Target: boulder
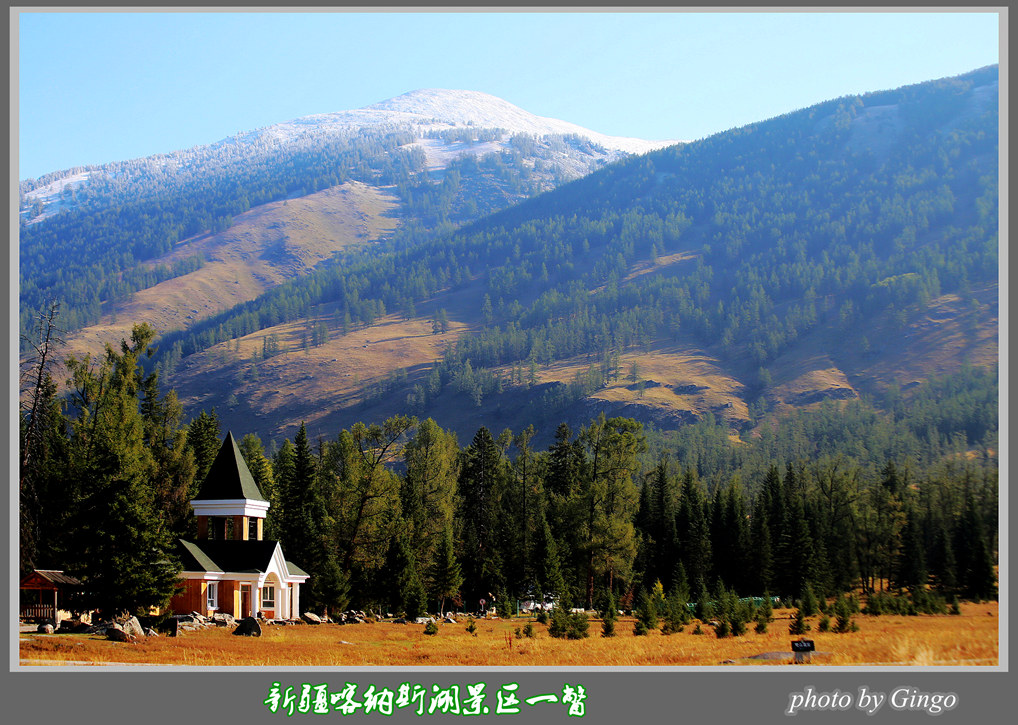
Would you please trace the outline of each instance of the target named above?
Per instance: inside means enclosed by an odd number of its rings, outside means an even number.
[[[130,642],[135,641],[135,637],[126,631],[119,624],[115,623],[109,623],[105,633],[108,640],[119,642]]]
[[[151,628],[145,628],[144,631],[145,636],[150,637],[158,637],[159,635],[157,631]]]
[[[261,636],[261,627],[258,622],[254,617],[246,617],[241,620],[233,633],[234,635],[253,636]]]
[[[397,618],[393,620],[394,625],[395,624],[406,624],[407,620],[403,618]]]
[[[37,629],[37,633],[53,634],[55,630],[52,624],[47,622],[39,625]]]
[[[435,622],[434,618],[428,616],[426,617],[417,617],[415,620],[415,624],[427,624]]]
[[[305,622],[309,624],[318,625],[323,623],[322,619],[316,614],[312,612],[305,612],[301,615],[301,619]]]
[[[212,620],[215,625],[220,627],[236,625],[237,621],[233,615],[225,612],[221,613],[217,613],[213,615]]]
[[[136,638],[144,638],[145,633],[137,617],[132,616],[124,622],[123,629],[126,633]]]

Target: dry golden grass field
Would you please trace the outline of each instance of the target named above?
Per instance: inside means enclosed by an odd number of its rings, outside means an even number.
[[[544,625],[534,623],[535,637],[517,637],[514,630],[525,627],[530,618],[476,620],[476,634],[467,633],[465,623],[441,624],[437,635],[426,636],[422,625],[391,624],[266,626],[260,638],[237,637],[227,627],[184,633],[178,638],[152,637],[137,643],[113,643],[97,635],[21,634],[20,647],[21,665],[62,665],[150,664],[196,666],[253,666],[350,667],[369,666],[426,667],[655,666],[784,665],[790,663],[789,610],[777,610],[766,634],[756,634],[751,628],[743,637],[717,639],[708,626],[702,635],[692,635],[693,625],[667,637],[658,631],[642,637],[632,636],[633,618],[624,616],[617,622],[615,638],[601,638],[601,620],[590,620],[590,638],[572,641],[550,638]],[[815,641],[814,665],[847,666],[994,666],[999,664],[998,603],[962,604],[962,615],[856,616],[859,632],[841,634],[816,632],[816,617],[807,636]],[[750,659],[768,652],[787,653],[782,659]]]

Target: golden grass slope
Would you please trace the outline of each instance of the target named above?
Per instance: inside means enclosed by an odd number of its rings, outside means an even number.
[[[894,385],[906,387],[958,371],[964,365],[989,368],[999,361],[998,285],[990,284],[973,290],[964,299],[957,294],[947,294],[933,300],[924,309],[914,310],[903,318],[888,315],[847,326],[835,324],[817,327],[766,367],[774,380],[765,394],[773,412],[778,414],[817,404],[823,400],[853,398],[862,393],[879,393]]]
[[[446,344],[454,340],[467,326],[452,320],[447,333],[433,335],[430,321],[421,317],[409,320],[390,314],[369,328],[357,328],[344,335],[335,314],[324,314],[316,319],[329,327],[330,340],[319,347],[302,347],[301,336],[308,326],[304,322],[281,325],[232,341],[225,342],[186,359],[171,380],[186,408],[193,410],[216,408],[224,430],[231,429],[242,435],[253,431],[264,437],[292,437],[302,421],[308,424],[309,435],[333,437],[352,422],[341,416],[343,411],[357,407],[367,386],[380,382],[395,369],[422,370],[441,357]],[[265,337],[275,334],[283,352],[267,359],[261,359]],[[396,406],[389,414],[404,412]]]
[[[351,182],[303,197],[265,204],[235,217],[232,226],[222,233],[201,235],[180,242],[173,251],[152,264],[163,264],[200,254],[207,260],[201,269],[135,293],[129,300],[114,305],[99,324],[66,336],[66,350],[77,353],[102,351],[103,343],[129,339],[133,324],[147,322],[161,334],[185,328],[195,322],[252,299],[287,280],[299,276],[343,249],[372,242],[395,228],[397,200],[386,191],[357,182]]]

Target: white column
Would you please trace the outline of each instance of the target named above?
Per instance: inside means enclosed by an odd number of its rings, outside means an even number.
[[[299,595],[299,589],[300,585],[299,582],[293,582],[291,586],[292,588],[292,598],[293,608],[295,612],[295,618],[300,618]]]

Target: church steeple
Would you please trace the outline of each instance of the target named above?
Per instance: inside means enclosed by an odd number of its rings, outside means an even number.
[[[245,540],[261,540],[263,535],[263,523],[269,504],[260,491],[241,454],[232,433],[228,433],[195,498],[190,501],[198,522],[198,540],[231,538]]]

